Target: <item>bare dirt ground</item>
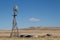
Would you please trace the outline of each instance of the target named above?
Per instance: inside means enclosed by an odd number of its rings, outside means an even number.
[[[10,36],[10,32],[12,31],[8,30],[0,30],[0,40],[60,40],[60,28],[38,28],[36,29],[23,29],[19,30],[21,36],[21,34],[28,34],[39,35],[39,37],[34,38],[36,37],[28,38],[22,38],[18,37],[20,38],[15,37],[11,38],[8,36]],[[53,36],[49,37],[51,36],[46,36],[46,34],[51,34]]]

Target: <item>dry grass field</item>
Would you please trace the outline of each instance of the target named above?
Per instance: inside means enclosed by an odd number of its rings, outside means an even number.
[[[14,37],[10,38],[9,36],[11,31],[9,30],[0,30],[0,40],[60,40],[60,28],[30,28],[28,29],[23,29],[19,30],[20,34],[28,34],[39,35],[39,37],[35,37],[27,38],[22,38],[18,37],[20,38]],[[53,36],[46,36],[46,34],[51,34]]]

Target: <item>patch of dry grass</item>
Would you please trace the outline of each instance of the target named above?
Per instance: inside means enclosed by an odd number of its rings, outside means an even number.
[[[60,40],[59,36],[58,38],[51,37],[53,38],[48,37],[40,38],[42,37],[38,38],[0,38],[0,40]]]

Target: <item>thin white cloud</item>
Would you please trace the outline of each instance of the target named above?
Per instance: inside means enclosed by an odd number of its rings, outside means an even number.
[[[37,18],[30,18],[29,20],[33,22],[37,22],[41,20]]]

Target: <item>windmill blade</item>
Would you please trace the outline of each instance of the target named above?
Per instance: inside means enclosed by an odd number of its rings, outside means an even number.
[[[18,6],[16,4],[13,8],[14,11],[17,12],[18,12]]]

